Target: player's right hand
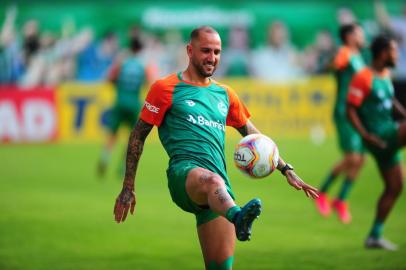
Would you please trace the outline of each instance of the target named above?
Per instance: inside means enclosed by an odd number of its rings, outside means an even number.
[[[382,149],[385,149],[387,146],[386,142],[383,141],[383,140],[376,136],[372,134],[366,134],[368,135],[364,136],[364,140],[370,144]]]
[[[124,222],[127,216],[129,210],[132,215],[134,212],[134,210],[136,202],[135,194],[133,190],[131,188],[124,186],[118,197],[116,199],[114,210],[115,220],[117,223]]]

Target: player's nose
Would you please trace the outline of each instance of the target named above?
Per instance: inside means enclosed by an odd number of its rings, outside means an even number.
[[[211,64],[213,64],[215,62],[216,58],[215,54],[213,53],[215,52],[212,52],[208,54],[207,58],[207,62]]]

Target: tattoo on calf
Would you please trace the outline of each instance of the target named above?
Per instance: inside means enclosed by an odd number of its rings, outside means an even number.
[[[218,188],[214,193],[218,198],[221,203],[224,203],[232,199],[231,198],[230,196],[224,188]]]

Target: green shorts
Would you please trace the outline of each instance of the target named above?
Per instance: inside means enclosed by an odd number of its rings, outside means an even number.
[[[402,161],[401,148],[398,142],[398,125],[389,125],[387,126],[380,126],[380,134],[376,134],[387,143],[387,147],[384,149],[382,149],[372,145],[366,143],[365,145],[376,161],[377,165],[384,170],[389,169],[394,166],[398,164]]]
[[[361,154],[365,152],[365,148],[363,143],[362,138],[349,121],[346,116],[334,116],[334,120],[337,132],[338,140],[340,149],[345,153],[359,153]]]
[[[130,128],[134,127],[135,124],[137,120],[139,112],[139,108],[133,109],[129,109],[121,107],[117,105],[112,109],[108,124],[109,128],[113,134],[116,134],[120,126],[120,125],[125,124],[129,126]]]
[[[204,206],[200,206],[193,202],[188,195],[186,191],[186,179],[190,170],[194,168],[202,167],[189,161],[185,161],[183,162],[177,162],[176,165],[172,165],[167,171],[168,185],[173,202],[184,211],[189,212],[195,214],[196,218],[197,226],[208,222],[218,217],[219,215],[211,211],[208,207]],[[229,194],[234,198],[232,191],[227,187]]]

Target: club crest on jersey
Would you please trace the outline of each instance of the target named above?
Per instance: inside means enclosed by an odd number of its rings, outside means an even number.
[[[227,107],[224,102],[223,103],[222,101],[218,103],[218,109],[220,113],[224,116],[228,115],[227,114]]]
[[[195,102],[192,100],[185,100],[186,103],[191,107],[195,106]]]

